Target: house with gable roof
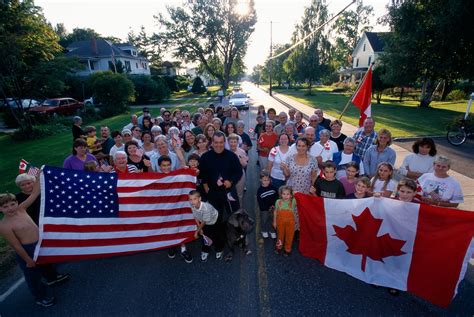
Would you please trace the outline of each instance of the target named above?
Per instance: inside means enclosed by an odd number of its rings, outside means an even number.
[[[341,70],[339,73],[346,81],[357,82],[362,78],[372,63],[376,64],[379,57],[384,51],[384,44],[383,35],[388,33],[386,32],[364,32],[358,42],[352,53],[352,68]]]
[[[74,42],[68,46],[66,56],[71,57],[77,57],[80,63],[84,65],[83,69],[77,71],[76,75],[87,76],[98,71],[116,70],[117,63],[121,63],[124,67],[124,71],[130,74],[141,75],[150,75],[149,62],[146,57],[140,55],[136,47],[128,43],[120,44],[114,44],[104,39],[98,38],[99,39],[95,39]]]

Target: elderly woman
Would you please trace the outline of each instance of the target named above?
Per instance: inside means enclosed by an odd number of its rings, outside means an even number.
[[[184,166],[184,165],[178,157],[176,153],[170,151],[167,140],[166,136],[158,136],[155,142],[156,151],[151,158],[151,166],[153,171],[158,172],[162,172],[158,164],[158,159],[162,156],[166,156],[170,157],[171,161],[171,170],[175,170],[180,168]]]
[[[259,164],[262,169],[266,168],[268,164],[268,156],[271,149],[275,146],[278,139],[278,135],[273,131],[274,122],[268,119],[265,123],[265,129],[263,133],[261,133],[259,138],[257,142],[257,148],[259,156]]]
[[[162,134],[162,130],[160,126],[159,125],[155,125],[151,128],[151,132],[153,140],[154,142],[154,140],[157,136]]]
[[[294,191],[309,194],[310,188],[316,179],[318,174],[318,166],[316,160],[309,153],[309,146],[310,144],[308,140],[304,138],[299,138],[296,143],[296,153],[287,157],[286,162],[281,164],[281,168],[287,180],[287,185],[292,187]]]
[[[131,164],[127,164],[127,155],[125,151],[116,151],[114,154],[113,161],[114,159],[114,164],[113,168],[110,172],[121,173],[135,173],[139,172],[136,166]]]
[[[221,119],[220,119],[216,117],[212,119],[212,124],[214,125],[215,131],[222,131],[222,123]]]
[[[326,129],[319,131],[319,142],[314,143],[314,148],[312,149],[313,153],[316,153],[316,158],[318,162],[318,166],[322,169],[322,163],[323,163],[329,160],[333,160],[333,155],[339,151],[336,143],[330,140],[330,131]]]
[[[413,153],[406,156],[403,162],[400,167],[399,172],[403,175],[407,177],[415,180],[425,173],[433,172],[433,163],[437,152],[435,143],[433,139],[429,138],[423,138],[416,140],[412,147]]]
[[[433,166],[434,172],[426,173],[419,177],[418,181],[422,189],[423,194],[422,201],[428,204],[445,207],[457,207],[460,203],[464,203],[462,190],[459,182],[452,177],[448,175],[451,163],[450,159],[444,156],[438,156],[434,159]]]
[[[330,139],[336,143],[339,151],[342,151],[344,147],[344,141],[347,137],[345,134],[341,133],[341,129],[343,124],[341,120],[337,119],[334,119],[329,125],[331,130]]]
[[[151,166],[150,159],[148,156],[144,155],[142,151],[140,150],[139,149],[138,143],[133,140],[126,143],[124,149],[128,157],[127,162],[127,164],[130,164],[135,166],[139,172],[147,172],[150,170]]]
[[[271,181],[276,188],[280,188],[281,186],[285,185],[286,179],[283,171],[281,167],[282,163],[285,163],[289,152],[289,138],[287,134],[284,133],[279,136],[278,141],[278,145],[271,150],[268,158],[268,162],[267,169],[270,173]]]
[[[374,145],[371,145],[367,150],[364,155],[363,161],[365,173],[371,178],[377,174],[378,163],[387,162],[394,166],[396,158],[396,153],[390,146],[392,142],[392,136],[390,131],[384,128],[381,128],[377,135],[377,138]]]
[[[181,114],[181,131],[188,131],[192,130],[195,126],[191,120],[190,112],[186,110],[183,110]]]
[[[78,116],[75,116],[73,119],[72,131],[73,137],[73,141],[79,138],[86,139],[86,134],[83,130],[81,126],[82,124],[82,118]]]
[[[289,145],[291,145],[295,143],[298,136],[297,131],[294,124],[292,122],[288,122],[287,124],[286,122],[284,129],[282,133],[287,134],[287,135],[289,138]]]
[[[74,141],[73,146],[72,155],[68,156],[63,163],[63,167],[67,169],[80,170],[84,170],[84,163],[88,161],[94,161],[98,162],[95,156],[87,152],[87,144],[85,140],[79,138]]]
[[[242,167],[242,171],[243,173],[241,179],[237,182],[236,187],[237,194],[241,208],[243,205],[243,199],[245,184],[245,180],[246,178],[245,173],[245,169],[248,163],[249,159],[245,151],[238,146],[239,138],[238,134],[233,133],[228,136],[227,140],[229,144],[229,150],[236,154],[239,159],[240,163]]]
[[[338,152],[333,155],[333,162],[336,164],[337,168],[336,178],[339,179],[342,177],[346,176],[346,171],[345,171],[347,164],[351,162],[355,162],[359,167],[359,174],[362,175],[364,174],[364,167],[362,161],[360,157],[354,153],[356,142],[352,137],[347,137],[343,142],[344,147],[342,151]]]

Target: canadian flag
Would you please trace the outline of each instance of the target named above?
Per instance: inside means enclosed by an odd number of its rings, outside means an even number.
[[[459,282],[463,279],[467,269],[468,263],[474,252],[474,212],[430,206],[422,204],[410,203],[388,198],[374,198],[339,200],[314,197],[297,192],[296,196],[300,225],[300,237],[299,250],[303,255],[317,259],[326,266],[346,273],[368,283],[410,292],[442,307],[447,307],[456,293]]]
[[[371,117],[371,107],[372,85],[372,66],[370,66],[363,80],[360,84],[358,88],[352,98],[351,101],[356,107],[360,109],[359,127],[362,127],[364,121],[367,117]]]

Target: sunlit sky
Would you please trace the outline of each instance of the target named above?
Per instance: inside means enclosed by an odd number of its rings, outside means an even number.
[[[43,8],[44,15],[52,24],[63,23],[69,32],[74,28],[91,28],[103,36],[114,36],[125,40],[130,30],[139,31],[142,24],[150,34],[159,30],[153,15],[161,12],[166,13],[166,5],[178,6],[183,2],[179,0],[96,0],[36,0],[35,4]],[[249,73],[256,64],[263,64],[269,53],[270,43],[270,21],[273,21],[273,43],[289,43],[295,24],[300,20],[306,6],[310,4],[310,0],[254,0],[258,21],[251,37],[245,60]],[[375,15],[372,23],[375,32],[387,30],[385,26],[377,25],[376,18],[385,14],[388,0],[365,0],[364,4],[373,5]],[[335,14],[352,1],[349,0],[327,0],[329,12]]]

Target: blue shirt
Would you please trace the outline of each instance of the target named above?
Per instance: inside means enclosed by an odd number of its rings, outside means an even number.
[[[396,153],[393,149],[388,146],[380,153],[377,149],[377,145],[373,145],[368,148],[366,152],[363,160],[365,173],[371,177],[377,173],[377,168],[378,164],[383,162],[387,162],[394,166],[396,158]]]

